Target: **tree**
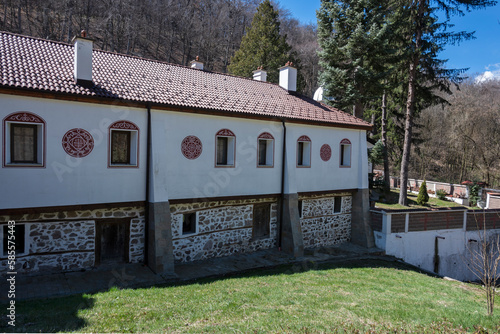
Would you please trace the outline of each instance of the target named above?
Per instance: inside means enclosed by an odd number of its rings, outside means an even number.
[[[484,212],[480,223],[475,214],[474,216],[476,219],[477,235],[478,240],[470,239],[467,245],[467,250],[469,254],[469,268],[473,273],[481,282],[484,286],[487,304],[487,314],[491,316],[494,310],[495,298],[497,282],[500,280],[500,234],[490,235],[487,230],[486,215]]]
[[[410,157],[414,114],[418,110],[417,93],[418,87],[437,88],[449,92],[449,82],[458,83],[463,79],[460,75],[466,70],[452,70],[444,69],[445,61],[437,59],[437,53],[443,48],[446,43],[454,43],[473,38],[473,33],[463,32],[449,32],[447,29],[453,26],[449,23],[451,15],[464,15],[463,7],[468,10],[494,5],[496,1],[482,0],[396,0],[401,5],[395,10],[404,24],[397,26],[402,28],[398,35],[403,36],[406,42],[407,76],[407,90],[405,122],[405,132],[400,174],[401,188],[399,199],[399,204],[407,206],[407,186]],[[438,23],[436,17],[439,10],[446,14],[446,22]],[[433,90],[427,90],[431,97],[438,97]]]
[[[252,73],[261,65],[268,73],[267,77],[269,82],[278,83],[279,79],[279,68],[285,65],[288,61],[292,61],[298,67],[298,60],[291,51],[291,47],[286,41],[286,36],[280,34],[280,21],[278,20],[279,14],[274,8],[269,0],[265,0],[257,7],[257,13],[254,15],[251,26],[242,39],[240,47],[231,59],[228,69],[231,74],[247,77],[252,77]]]
[[[426,177],[435,181],[451,183],[461,183],[466,180],[481,181],[487,182],[491,188],[498,188],[500,184],[500,123],[500,82],[492,81],[477,83],[472,80],[467,80],[459,85],[460,90],[452,87],[453,94],[448,98],[449,105],[426,108],[415,123],[420,127],[415,133],[421,137],[422,141],[413,145],[409,174],[410,178],[422,178]]]
[[[375,0],[322,0],[320,9],[317,13],[318,21],[318,39],[321,51],[319,52],[321,69],[319,82],[325,91],[324,95],[328,97],[333,105],[341,109],[353,108],[353,114],[359,118],[363,118],[365,106],[368,102],[382,95],[383,88],[382,83],[387,74],[387,66],[391,51],[388,45],[390,38],[390,32],[387,1]]]
[[[417,204],[420,205],[426,205],[429,200],[429,196],[427,192],[426,181],[424,180],[420,187],[419,192],[417,198]]]

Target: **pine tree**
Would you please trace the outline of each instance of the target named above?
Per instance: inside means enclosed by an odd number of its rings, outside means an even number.
[[[417,204],[419,205],[423,205],[427,204],[429,200],[429,196],[427,192],[426,181],[424,180],[420,187],[419,192],[417,198]]]
[[[383,144],[381,140],[378,140],[371,150],[369,154],[369,161],[375,165],[377,165],[383,163],[384,155],[384,148]]]
[[[435,94],[437,89],[450,93],[450,83],[460,83],[463,79],[462,74],[466,69],[457,70],[444,68],[445,61],[438,59],[438,53],[448,43],[454,43],[473,38],[473,33],[465,32],[451,32],[447,29],[453,26],[449,21],[452,15],[465,15],[464,11],[495,5],[496,1],[484,0],[396,0],[395,12],[402,24],[397,26],[402,28],[397,35],[403,37],[406,62],[406,94],[404,140],[400,174],[401,184],[406,185],[408,181],[408,173],[413,130],[413,120],[416,113],[420,110],[422,103],[427,104],[431,101],[443,100]],[[399,204],[407,206],[407,194],[406,187],[402,186],[400,191]],[[436,18],[438,10],[446,13],[446,21],[438,22]]]
[[[251,26],[243,38],[240,47],[231,59],[231,63],[228,68],[229,72],[232,74],[245,77],[252,77],[252,73],[261,65],[267,72],[267,81],[275,83],[279,82],[279,68],[283,66],[290,60],[296,68],[300,69],[299,59],[291,52],[291,48],[286,41],[286,36],[280,35],[280,23],[278,19],[279,13],[274,8],[269,0],[265,0],[257,7],[257,12],[254,16]],[[300,76],[299,79],[299,88],[300,86]]]
[[[322,69],[319,80],[325,91],[324,95],[328,98],[333,105],[341,109],[353,108],[353,114],[362,119],[365,106],[368,102],[382,96],[383,87],[382,83],[387,74],[387,65],[391,57],[391,50],[388,44],[390,37],[390,23],[387,19],[388,13],[387,1],[377,0],[322,0],[320,9],[317,14],[318,20],[318,38],[321,49],[319,53]]]

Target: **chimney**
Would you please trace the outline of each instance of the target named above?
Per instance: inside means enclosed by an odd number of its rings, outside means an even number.
[[[196,56],[196,59],[190,62],[189,65],[192,68],[198,69],[203,71],[204,65],[203,63],[199,61],[199,56]]]
[[[267,70],[266,72],[263,68],[263,66],[259,66],[256,71],[253,71],[253,79],[257,81],[259,81],[266,82],[267,78]]]
[[[283,67],[279,68],[280,72],[279,77],[279,85],[288,91],[294,92],[296,91],[297,79],[297,69],[293,67],[293,63],[291,62],[287,62]]]
[[[76,83],[84,86],[92,84],[92,63],[93,41],[92,39],[87,38],[85,30],[81,30],[81,37],[76,36],[73,38],[74,48],[74,77]]]

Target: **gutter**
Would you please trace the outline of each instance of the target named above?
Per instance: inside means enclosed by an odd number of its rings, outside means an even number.
[[[285,176],[286,142],[286,132],[287,128],[286,127],[285,121],[286,120],[282,119],[283,133],[282,159],[281,182],[281,195],[280,193],[281,198],[280,215],[278,233],[278,247],[281,251],[282,241],[283,220],[284,206],[284,196],[285,180]]]
[[[146,198],[145,208],[145,264],[148,265],[149,240],[149,236],[150,202],[150,182],[151,174],[150,176],[151,154],[152,149],[151,145],[152,141],[151,124],[151,103],[147,102],[146,106],[147,110],[147,144],[146,155],[146,186],[145,190],[146,192],[145,200]]]

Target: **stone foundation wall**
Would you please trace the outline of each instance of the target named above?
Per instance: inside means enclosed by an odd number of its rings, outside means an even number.
[[[135,219],[132,219],[130,225],[129,253],[129,261],[132,263],[140,263],[144,262],[145,256],[145,226],[146,226],[144,218],[139,218]]]
[[[330,246],[350,241],[351,228],[352,195],[349,193],[342,194],[315,196],[299,196],[299,201],[302,201],[302,214],[300,219],[304,243],[304,248],[312,248],[324,246]],[[339,213],[334,213],[334,207],[335,197],[342,197],[341,204],[341,209]]]
[[[216,257],[228,256],[234,254],[251,252],[275,247],[277,243],[278,209],[277,199],[273,198],[237,200],[228,201],[190,203],[184,204],[171,204],[172,229],[174,258],[176,262],[186,262]],[[268,237],[252,238],[254,221],[253,212],[254,205],[259,203],[266,203],[270,205],[270,232]],[[196,233],[183,234],[183,215],[190,213],[196,213],[197,220]]]
[[[32,214],[0,215],[0,227],[2,231],[9,221],[16,221],[16,226],[25,225],[25,253],[16,254],[16,271],[22,273],[72,271],[91,268],[95,265],[96,231],[96,221],[106,221],[111,222],[115,219],[121,219],[130,217],[129,258],[130,262],[144,262],[145,223],[143,207],[124,207],[115,208],[53,212]],[[4,273],[9,271],[7,266],[8,260],[0,249],[0,272]]]

